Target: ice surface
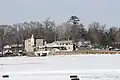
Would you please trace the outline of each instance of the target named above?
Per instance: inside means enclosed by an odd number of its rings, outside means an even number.
[[[77,74],[81,80],[116,80],[120,80],[120,65],[119,63],[120,59],[120,55],[78,55],[74,56],[70,55],[72,56],[56,56],[38,57],[12,57],[0,58],[0,80],[35,80],[42,80],[40,79],[47,80],[70,80],[70,78],[69,76],[73,74]],[[9,78],[7,79],[3,79],[2,76],[3,75],[7,75],[5,74],[9,75]]]

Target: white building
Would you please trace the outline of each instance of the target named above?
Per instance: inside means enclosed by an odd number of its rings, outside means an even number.
[[[34,52],[34,50],[36,47],[43,46],[43,39],[35,39],[33,35],[32,35],[30,39],[25,40],[25,51],[28,52]]]
[[[11,46],[11,50],[16,53],[16,52],[21,52],[19,53],[23,52],[24,45],[22,44],[17,45],[19,44],[14,44],[12,45]],[[19,51],[18,50],[19,47]]]
[[[73,44],[72,40],[70,41],[56,41],[55,43],[59,45],[65,46],[67,50],[68,50],[72,51],[73,49]]]
[[[11,46],[10,45],[6,45],[5,47],[4,45],[4,49],[3,54],[7,54],[8,53],[13,54],[12,49],[11,51]]]
[[[73,49],[73,45],[72,41],[55,41],[55,42],[47,44],[46,47],[65,47],[68,51],[72,51]]]
[[[29,39],[25,40],[25,51],[28,52],[34,52],[34,38],[32,34],[32,37]]]
[[[44,46],[43,45],[44,40],[42,39],[36,39],[35,41],[36,41],[35,43],[36,47]]]

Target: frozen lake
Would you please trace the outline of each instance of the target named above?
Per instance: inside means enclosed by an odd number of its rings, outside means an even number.
[[[41,80],[39,79],[48,80],[66,80],[70,80],[69,76],[73,74],[77,74],[81,80],[120,80],[120,65],[119,63],[120,59],[120,55],[84,55],[79,55],[74,56],[57,56],[39,57],[14,57],[0,58],[0,80],[36,80]],[[2,76],[4,75],[9,75],[9,78],[7,78],[3,79]]]

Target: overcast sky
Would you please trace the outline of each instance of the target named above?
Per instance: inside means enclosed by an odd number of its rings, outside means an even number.
[[[110,25],[114,27],[120,27],[120,0],[0,0],[0,24],[10,24],[22,22],[27,21],[31,21],[29,20],[36,21],[42,21],[46,19],[48,17],[50,17],[55,20],[58,24],[62,22],[65,22],[71,15],[75,15],[79,17],[80,18],[82,23],[86,25],[93,22],[93,21],[97,21],[103,24],[104,23]]]

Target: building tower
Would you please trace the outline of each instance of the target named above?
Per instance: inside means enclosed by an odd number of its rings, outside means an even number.
[[[35,44],[35,40],[33,35],[32,33],[31,40],[31,46],[34,46]]]

